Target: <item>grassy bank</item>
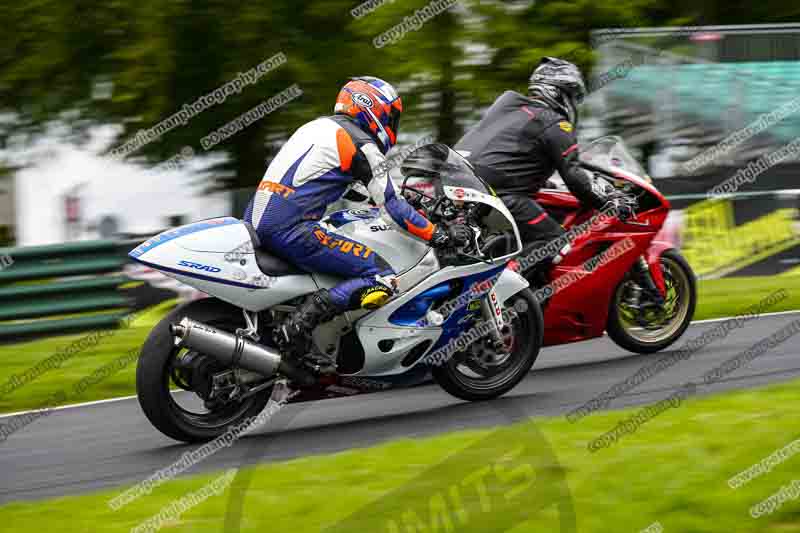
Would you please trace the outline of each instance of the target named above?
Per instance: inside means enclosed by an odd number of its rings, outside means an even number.
[[[60,366],[46,370],[37,377],[7,394],[0,395],[0,413],[47,406],[49,399],[54,392],[62,390],[67,393],[66,404],[130,395],[135,393],[135,364],[131,363],[88,388],[80,395],[74,395],[74,385],[105,365],[140,347],[152,327],[175,305],[176,301],[169,301],[142,312],[128,326],[102,333],[90,332],[52,337],[40,340],[4,346],[0,347],[0,384],[6,384],[12,375],[21,375],[39,363],[67,350],[71,346],[79,347]]]
[[[729,316],[733,316],[748,306],[763,300],[769,295],[780,289],[786,289],[788,297],[767,311],[772,312],[795,310],[800,310],[800,275],[795,276],[776,276],[725,278],[698,282],[698,305],[696,310],[695,319],[699,320]]]

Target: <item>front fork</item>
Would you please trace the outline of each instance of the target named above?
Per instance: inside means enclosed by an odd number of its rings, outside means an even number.
[[[655,256],[655,261],[649,262],[644,256],[640,256],[635,265],[635,269],[643,285],[643,287],[658,306],[663,305],[666,294],[666,289],[664,281],[663,272],[659,256]]]
[[[481,308],[483,319],[490,327],[490,332],[491,340],[495,349],[500,351],[505,349],[505,343],[503,337],[502,330],[504,326],[504,320],[501,306],[494,287],[492,287],[481,301]]]

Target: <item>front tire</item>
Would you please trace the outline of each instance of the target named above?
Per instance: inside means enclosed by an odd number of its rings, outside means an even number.
[[[607,330],[609,337],[622,348],[635,353],[649,354],[661,351],[670,346],[682,336],[690,324],[694,314],[697,299],[696,278],[689,264],[677,250],[671,249],[663,253],[660,260],[663,268],[667,294],[665,308],[665,316],[675,315],[649,329],[637,324],[624,303],[625,294],[632,282],[628,277],[622,280],[615,290],[610,306]],[[660,318],[654,315],[654,323]]]
[[[186,317],[232,332],[238,327],[244,326],[241,309],[213,298],[205,298],[179,306],[162,319],[152,330],[144,344],[138,361],[136,379],[137,397],[146,417],[162,433],[176,440],[189,443],[206,442],[223,434],[231,427],[259,414],[265,407],[270,397],[271,387],[217,412],[197,414],[189,411],[179,404],[170,390],[171,375],[170,366],[180,350],[174,346],[174,338],[169,329],[170,324],[175,323]]]
[[[446,391],[457,398],[469,401],[480,401],[494,399],[513,389],[529,372],[537,357],[543,342],[544,323],[541,308],[532,291],[526,288],[503,303],[506,309],[512,306],[519,308],[518,302],[524,302],[526,307],[510,324],[511,331],[510,335],[511,349],[507,359],[497,363],[496,372],[487,377],[479,374],[461,352],[456,354],[443,364],[432,368],[433,379]]]

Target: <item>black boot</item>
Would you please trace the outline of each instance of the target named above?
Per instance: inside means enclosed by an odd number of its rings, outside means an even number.
[[[316,326],[332,319],[339,314],[326,289],[321,289],[307,297],[303,304],[302,304],[284,320],[276,333],[276,342],[281,350],[299,357],[306,355],[311,350],[312,342],[311,335]]]

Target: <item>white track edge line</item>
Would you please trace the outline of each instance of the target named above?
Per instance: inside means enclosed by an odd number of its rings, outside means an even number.
[[[121,401],[132,399],[137,397],[135,394],[130,396],[118,397],[112,398],[59,406],[51,408],[37,409],[4,414],[0,414],[0,419],[12,417],[27,414],[55,411],[89,406]]]

